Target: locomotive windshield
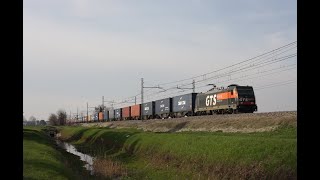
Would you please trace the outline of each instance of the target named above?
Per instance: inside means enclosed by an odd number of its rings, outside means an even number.
[[[244,97],[242,96],[249,97],[254,97],[254,95],[253,88],[251,87],[237,87],[238,92],[239,96],[240,96]]]

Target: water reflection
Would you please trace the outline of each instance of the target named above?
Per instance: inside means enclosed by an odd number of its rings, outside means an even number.
[[[88,170],[89,170],[91,175],[95,174],[94,173],[93,168],[93,160],[94,158],[89,155],[81,153],[82,152],[78,152],[76,148],[72,145],[68,143],[60,141],[61,140],[56,139],[57,144],[68,152],[73,154],[79,156],[82,161],[86,162],[87,163],[83,166]]]

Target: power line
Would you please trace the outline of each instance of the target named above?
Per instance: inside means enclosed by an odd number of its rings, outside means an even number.
[[[268,54],[273,53],[281,49],[292,45],[297,43],[297,41],[295,41],[293,42],[283,46],[270,51],[254,57],[240,62],[223,68],[210,72],[200,75],[185,79],[181,80],[174,81],[166,83],[159,84],[159,85],[163,85],[175,83],[183,81],[192,79],[204,76],[210,74],[226,69],[243,63],[246,62],[250,61],[257,58]]]
[[[215,77],[206,78],[202,80],[199,80],[195,83],[198,83],[202,81],[207,81],[213,78],[220,78],[226,76],[231,76],[233,72],[234,73],[237,72],[241,70],[248,69],[250,70],[250,68],[253,69],[260,68],[258,67],[263,67],[264,66],[259,66],[257,65],[263,64],[265,63],[274,61],[274,63],[282,61],[283,60],[290,59],[288,58],[294,57],[297,55],[295,54],[289,54],[291,55],[280,57],[282,58],[279,58],[264,62],[260,62],[259,64],[251,65],[241,69],[237,69],[236,71],[227,72],[223,74],[219,74],[214,76]],[[190,85],[190,83],[186,83],[188,84],[181,84],[180,87],[184,87],[185,86]],[[169,88],[166,90],[176,89],[176,86],[173,86]],[[273,63],[268,63],[270,64],[266,64],[266,65],[273,64]],[[272,58],[273,57],[270,57],[265,60]],[[246,71],[241,71],[244,72]],[[255,67],[256,65],[257,67]],[[254,67],[256,68],[253,68]]]
[[[277,71],[272,73],[266,74],[259,76],[255,76],[253,75],[260,74],[262,73],[261,72],[256,73],[248,75],[247,75],[233,79],[224,81],[218,81],[218,83],[229,82],[232,80],[232,81],[236,80],[241,81],[251,79],[262,77],[273,74],[275,74],[290,70],[297,69],[295,67],[289,68],[281,71]],[[293,64],[293,65],[286,66],[278,68],[270,69],[271,70],[266,70],[262,72],[263,73],[269,72],[271,71],[280,69],[288,67],[294,66],[297,64]],[[252,76],[254,77],[250,78],[243,79],[244,77],[248,77],[248,76]],[[206,86],[201,86],[198,88],[204,87]],[[242,79],[244,80],[239,80],[237,79]]]
[[[197,84],[202,83],[207,81],[209,80],[221,78],[232,75],[233,74],[238,73],[242,73],[246,71],[255,69],[266,66],[272,64],[276,63],[277,62],[283,61],[287,59],[289,59],[297,55],[295,54],[290,54],[290,55],[282,57],[268,61],[264,62],[265,63],[269,62],[270,63],[258,66],[260,64],[254,65],[257,66],[258,67],[251,66],[240,69],[236,71],[230,72],[223,74],[219,74],[212,77],[210,77],[204,80],[200,80],[195,83]],[[173,87],[167,89],[167,91],[174,90],[176,90],[176,87],[173,86]],[[186,84],[184,84],[179,87],[182,87],[188,85],[190,85],[190,83]],[[248,68],[251,68],[247,70],[244,70]],[[147,95],[150,96],[150,95],[151,94]],[[263,64],[262,62],[261,64]],[[259,72],[258,74],[260,74]],[[155,94],[154,92],[153,94]],[[231,78],[230,79],[231,81]]]
[[[288,68],[286,69],[281,71],[278,71],[271,73],[260,76],[255,76],[251,78],[246,78],[245,80],[261,77],[268,75],[274,74],[290,70],[295,69],[295,67],[293,67],[293,68],[290,66],[294,66],[297,64],[293,64],[293,65],[281,67],[280,68],[276,68],[264,71],[263,73],[269,72],[271,71],[280,69],[285,68]],[[166,94],[167,95],[163,97],[163,98],[168,96],[168,95],[177,94],[180,92],[172,92],[174,93]],[[257,74],[261,74],[261,72],[257,73],[251,74],[245,77],[252,76]],[[203,87],[207,87],[207,85],[202,86],[198,87],[198,89],[202,88]],[[158,95],[154,96],[153,97],[153,98],[157,98],[160,96]],[[227,81],[223,81],[223,82],[227,82],[232,80],[225,80]],[[244,78],[242,77],[238,77],[240,78],[235,78],[237,79]],[[291,68],[289,68],[287,67],[291,67]],[[235,80],[234,78],[233,80]],[[148,97],[147,99],[149,99]]]
[[[277,58],[269,61],[266,61],[266,60],[284,53],[297,47],[296,46],[297,41],[288,44],[267,52],[254,57],[226,67],[200,75],[189,78],[184,79],[165,83],[158,84],[158,86],[162,85],[166,85],[193,79],[199,78],[200,77],[204,77],[202,78],[204,79],[195,81],[195,84],[218,78],[234,75],[237,71],[239,74],[240,70],[244,70],[247,69],[246,71],[262,67],[269,64],[262,65],[262,64],[270,62],[270,64],[271,64],[285,60],[286,57]],[[206,77],[207,75],[221,71],[233,67],[242,64],[242,65],[238,67],[248,66],[245,68],[234,70],[233,68],[231,72],[229,72],[211,77],[207,78]],[[124,104],[124,101],[127,101],[132,100],[137,97],[141,96],[141,93],[125,98],[121,98],[124,99],[124,100],[114,104],[118,104],[116,105]],[[159,95],[159,92],[152,92],[150,91],[153,91],[153,89],[148,90],[144,92],[145,96],[147,97],[154,94],[158,93]],[[166,89],[166,91],[177,90],[176,88],[179,84],[175,85],[177,86],[170,87]],[[186,83],[188,84],[184,84],[180,85],[180,87],[184,87],[188,85],[191,85],[191,83]],[[252,63],[254,62],[259,64],[247,66]],[[292,58],[293,57],[297,55],[291,54]],[[286,58],[291,58],[289,54]],[[147,94],[146,95],[147,91],[152,93]],[[283,59],[281,61],[281,58],[285,58]],[[285,49],[288,48],[290,49]],[[272,57],[267,57],[270,56]],[[262,59],[265,58],[267,59]]]
[[[297,80],[289,80],[287,81],[279,82],[266,85],[259,87],[256,88],[255,91],[269,88],[281,86],[291,84],[297,82]]]

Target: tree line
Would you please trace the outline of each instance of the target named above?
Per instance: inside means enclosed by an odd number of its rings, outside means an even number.
[[[58,110],[56,114],[52,113],[50,115],[48,119],[50,124],[51,125],[53,125],[57,126],[61,125],[61,126],[66,124],[67,117],[67,113],[63,110]]]
[[[24,115],[23,117],[23,125],[26,126],[44,126],[48,123],[45,122],[45,120],[38,120],[33,116],[30,117],[28,121],[27,120]]]

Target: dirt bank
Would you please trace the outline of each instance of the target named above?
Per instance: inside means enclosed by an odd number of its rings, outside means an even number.
[[[145,131],[160,132],[171,132],[194,131],[202,131],[213,132],[217,131],[228,132],[258,132],[269,131],[273,130],[282,125],[297,126],[297,111],[287,111],[285,112],[273,112],[261,113],[239,114],[212,115],[204,116],[185,117],[181,118],[169,119],[147,120],[142,121],[140,120],[120,121],[116,121],[99,123],[90,123],[82,124],[82,126],[89,127],[98,127],[121,128],[135,128],[140,129]]]

